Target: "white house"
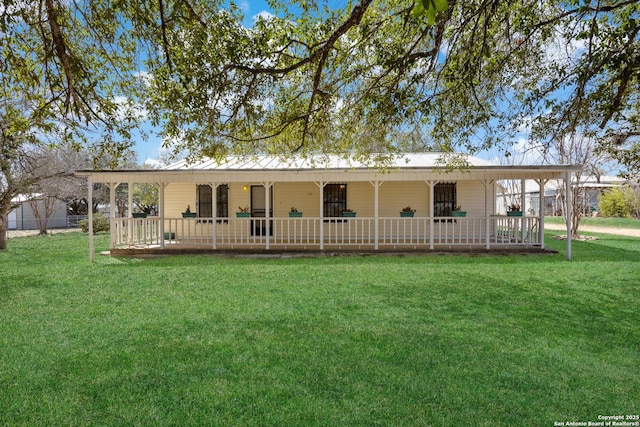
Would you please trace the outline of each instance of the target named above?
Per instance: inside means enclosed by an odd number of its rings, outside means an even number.
[[[156,252],[183,250],[247,250],[251,251],[314,250],[432,250],[530,248],[544,248],[544,218],[536,215],[513,216],[499,215],[496,209],[497,182],[503,180],[535,180],[542,189],[549,180],[567,180],[576,167],[569,165],[506,166],[493,164],[476,157],[464,156],[466,168],[451,170],[442,162],[445,155],[441,153],[416,153],[397,156],[383,168],[330,156],[287,161],[267,156],[232,157],[219,164],[209,159],[192,165],[182,161],[159,170],[77,171],[78,175],[87,176],[90,183],[106,183],[111,189],[111,202],[115,202],[115,190],[120,183],[129,183],[129,190],[137,183],[156,183],[159,189],[159,216],[146,218],[111,218],[111,253],[122,255],[141,251]],[[400,212],[409,207],[415,211],[412,216]],[[239,208],[247,208],[247,213],[238,214]],[[93,242],[90,236],[90,250],[93,258]],[[299,212],[290,215],[292,207]],[[455,210],[460,207],[465,216]],[[129,192],[129,206],[133,202]],[[189,207],[190,215],[183,215]]]

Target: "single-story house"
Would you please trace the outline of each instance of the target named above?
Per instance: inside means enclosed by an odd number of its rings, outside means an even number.
[[[128,218],[111,217],[111,253],[122,255],[139,251],[212,250],[278,251],[395,250],[436,250],[544,248],[544,218],[536,215],[509,216],[498,214],[496,208],[497,182],[503,179],[536,180],[542,189],[549,180],[569,180],[576,165],[508,166],[494,164],[476,157],[463,156],[463,166],[451,169],[443,153],[410,153],[396,156],[383,167],[347,160],[337,156],[285,160],[269,156],[231,157],[221,163],[207,159],[193,164],[183,161],[156,170],[83,170],[76,174],[88,177],[90,192],[94,183],[104,183],[111,188],[111,204],[115,204],[115,190],[120,183],[127,183],[130,190],[137,183],[155,183],[159,190],[159,216],[140,218],[130,212]],[[90,232],[90,251],[93,259],[93,239]],[[131,190],[128,205],[132,206]]]

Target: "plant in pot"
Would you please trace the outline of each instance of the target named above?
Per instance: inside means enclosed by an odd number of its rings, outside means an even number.
[[[522,212],[520,204],[513,202],[515,203],[511,203],[508,207],[507,216],[522,216]]]
[[[291,207],[291,209],[289,213],[289,217],[302,217],[303,213],[298,211],[296,207]]]
[[[148,214],[145,212],[133,212],[132,215],[133,218],[147,218]]]
[[[190,207],[188,204],[186,210],[182,213],[182,217],[185,218],[194,218],[196,217],[196,213],[195,212],[191,212]]]
[[[342,211],[342,217],[356,217],[356,212],[351,209],[346,209]]]
[[[236,213],[236,217],[239,218],[246,218],[251,217],[251,214],[248,206],[244,206],[246,207],[241,207],[237,208],[240,210],[237,212]]]
[[[455,217],[466,217],[467,212],[461,210],[461,205],[458,205],[452,212],[452,216]]]
[[[412,208],[409,206],[405,207],[400,211],[400,216],[403,217],[413,217],[416,210]]]

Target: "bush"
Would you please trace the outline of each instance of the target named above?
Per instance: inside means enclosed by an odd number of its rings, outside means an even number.
[[[103,213],[98,213],[93,216],[93,230],[94,234],[103,231],[109,231],[110,227],[109,220]],[[86,220],[82,220],[78,222],[78,224],[83,232],[88,233],[89,229],[89,223],[87,218]]]
[[[599,196],[599,209],[602,216],[607,217],[632,217],[634,210],[638,208],[639,202],[638,197],[630,187],[614,187],[607,190]]]

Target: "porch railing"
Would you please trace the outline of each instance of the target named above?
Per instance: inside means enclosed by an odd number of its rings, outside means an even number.
[[[268,245],[289,248],[322,249],[326,247],[417,247],[456,246],[527,245],[542,245],[541,217],[516,217],[492,216],[488,217],[460,217],[416,218],[386,217],[377,219],[372,217],[352,218],[326,218],[312,217],[290,218],[186,218],[116,218],[111,220],[111,244],[112,248],[125,247],[162,247],[174,245],[215,248],[264,248]]]

